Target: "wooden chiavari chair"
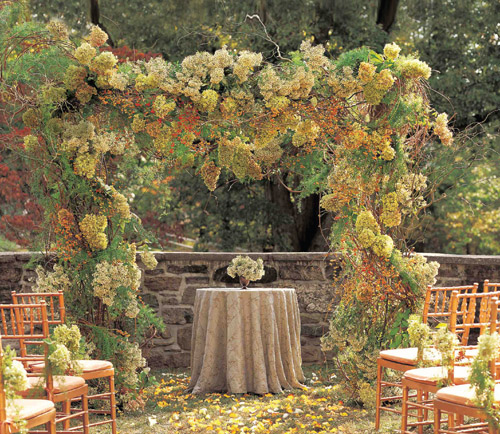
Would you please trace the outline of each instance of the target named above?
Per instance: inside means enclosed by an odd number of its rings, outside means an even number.
[[[39,426],[45,425],[46,431],[39,431],[48,434],[56,434],[55,423],[56,412],[54,403],[49,400],[15,399],[14,404],[12,409],[7,407],[4,379],[2,369],[0,369],[0,434],[11,434],[21,431],[16,424],[17,419],[25,420],[26,424],[24,428],[28,429]],[[1,337],[0,335],[0,365],[3,365],[3,353]]]
[[[395,408],[384,406],[383,403],[398,401],[402,400],[402,395],[383,397],[381,392],[386,388],[402,388],[402,383],[384,380],[385,369],[389,369],[403,373],[416,367],[419,355],[416,347],[381,351],[377,361],[376,413],[375,424],[375,429],[378,430],[380,426],[380,421],[381,411],[386,411],[401,414],[401,411]],[[444,322],[449,322],[452,312],[450,308],[451,295],[453,291],[457,291],[461,294],[469,293],[473,294],[477,292],[478,284],[474,283],[473,285],[460,286],[454,287],[434,287],[428,286],[424,303],[423,316],[423,321],[431,326]],[[438,360],[438,356],[436,352],[430,352],[427,356],[432,359]],[[463,333],[461,338],[466,339]]]
[[[434,400],[434,434],[441,434],[472,433],[495,434],[499,434],[499,430],[485,422],[486,416],[483,411],[474,405],[475,392],[472,386],[467,384],[445,387],[437,391]],[[499,322],[498,315],[500,311],[499,301],[494,299],[490,306],[490,320],[488,326],[491,333],[498,331]],[[492,360],[489,367],[490,373],[494,379],[498,379],[498,360]],[[494,399],[498,408],[500,405],[500,385],[497,380],[494,389]],[[442,413],[449,413],[447,429],[443,428]],[[463,424],[465,415],[471,418],[479,419],[479,422]]]
[[[25,398],[46,397],[55,404],[61,403],[63,411],[56,414],[55,420],[57,433],[66,434],[79,432],[89,434],[88,406],[87,399],[88,387],[83,378],[67,376],[53,376],[49,369],[43,369],[43,376],[35,374],[28,374],[29,389],[20,394]],[[45,341],[49,336],[49,325],[46,304],[43,300],[38,304],[14,304],[10,305],[0,304],[0,330],[3,340],[9,340],[19,344],[21,355],[18,359],[28,368],[35,362],[45,363],[48,353],[48,346]],[[82,409],[72,415],[70,410],[71,402],[74,398],[82,401]],[[70,420],[80,417],[82,421],[81,432],[70,427]],[[57,429],[57,424],[63,424],[62,429]]]
[[[452,313],[450,317],[449,328],[451,332],[461,336],[460,342],[462,346],[456,354],[462,360],[455,363],[452,370],[444,367],[433,367],[413,369],[405,372],[402,381],[403,389],[402,424],[401,433],[411,433],[407,428],[417,426],[419,434],[423,432],[423,426],[433,424],[433,420],[428,420],[428,413],[433,410],[433,400],[428,398],[430,394],[435,394],[439,388],[440,383],[447,381],[451,384],[466,384],[469,374],[469,367],[472,357],[475,353],[474,348],[466,346],[468,342],[464,339],[469,338],[471,330],[476,330],[480,333],[489,328],[490,308],[485,310],[484,306],[490,306],[492,300],[498,300],[500,293],[498,292],[467,294],[460,294],[453,291],[450,306]],[[409,397],[409,390],[416,390],[416,402],[411,401]],[[417,417],[417,422],[408,423],[409,416]],[[481,305],[480,313],[476,321],[476,306]],[[410,414],[410,410],[416,410],[418,414]]]
[[[95,414],[101,414],[110,415],[109,419],[97,421],[90,423],[90,427],[107,424],[111,424],[112,434],[117,434],[116,417],[116,406],[114,376],[114,368],[112,362],[101,360],[79,360],[78,363],[81,368],[81,373],[77,374],[85,380],[106,379],[108,383],[108,391],[103,393],[98,394],[88,395],[88,400],[109,400],[109,410],[94,409],[90,409],[88,413]],[[14,304],[38,301],[43,300],[49,305],[49,324],[54,325],[64,324],[66,320],[66,313],[63,293],[60,291],[56,293],[22,293],[12,292],[12,299]],[[44,363],[37,363],[30,366],[33,372],[41,372],[44,368]]]

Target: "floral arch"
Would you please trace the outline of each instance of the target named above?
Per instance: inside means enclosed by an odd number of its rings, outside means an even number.
[[[404,57],[396,44],[387,44],[382,54],[363,48],[346,53],[334,60],[325,57],[323,47],[304,42],[298,51],[274,64],[267,63],[261,54],[245,51],[237,53],[223,48],[213,53],[199,52],[176,64],[157,58],[137,62],[121,61],[104,48],[108,36],[96,26],[82,42],[72,42],[63,24],[54,21],[45,28],[31,22],[22,22],[3,29],[1,80],[3,106],[13,123],[20,117],[30,131],[20,149],[33,171],[33,190],[42,204],[58,265],[50,273],[39,269],[38,288],[64,288],[75,316],[99,357],[110,357],[119,367],[121,385],[132,387],[137,380],[136,368],[144,363],[138,348],[160,324],[152,310],[141,302],[138,294],[141,272],[136,262],[136,250],[140,251],[143,265],[152,269],[157,264],[140,229],[140,219],[131,212],[127,199],[120,191],[124,176],[150,175],[157,167],[197,167],[209,191],[215,190],[221,171],[228,171],[241,181],[258,180],[288,171],[301,178],[301,196],[319,192],[323,210],[333,213],[335,222],[330,237],[332,249],[343,252],[344,263],[339,284],[342,300],[332,324],[344,324],[342,336],[335,325],[323,344],[337,349],[347,368],[353,366],[353,387],[361,390],[363,382],[373,379],[373,353],[381,346],[402,344],[395,331],[405,328],[408,314],[417,308],[425,285],[433,283],[438,266],[408,252],[404,242],[405,227],[425,206],[427,182],[424,170],[428,144],[440,140],[444,146],[454,146],[446,114],[436,114],[429,105],[426,81],[432,72],[429,66],[410,55]],[[0,18],[12,21],[10,8],[2,9]],[[349,346],[346,341],[347,333],[360,338]]]

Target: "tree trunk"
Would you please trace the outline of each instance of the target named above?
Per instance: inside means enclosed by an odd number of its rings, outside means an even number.
[[[273,179],[266,182],[266,196],[280,211],[283,215],[283,223],[279,225],[273,225],[273,232],[274,238],[288,238],[292,251],[309,251],[313,250],[323,251],[328,248],[326,242],[323,242],[321,235],[319,216],[319,195],[313,195],[301,200],[301,209],[300,213],[296,203],[292,202],[289,191],[277,180]]]
[[[399,0],[379,0],[378,12],[377,17],[377,24],[381,25],[383,30],[388,33],[395,20],[398,4]]]
[[[106,28],[100,21],[100,13],[99,0],[90,0],[90,19],[91,23],[99,27],[108,34],[108,43],[112,48],[116,46],[115,45],[108,30]]]

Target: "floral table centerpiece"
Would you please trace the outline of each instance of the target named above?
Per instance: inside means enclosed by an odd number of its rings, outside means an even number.
[[[251,259],[249,256],[243,256],[239,255],[232,260],[227,270],[228,275],[235,278],[238,274],[241,286],[241,289],[247,289],[248,284],[252,281],[256,281],[262,278],[265,273],[263,264],[263,260],[259,257],[256,261]]]

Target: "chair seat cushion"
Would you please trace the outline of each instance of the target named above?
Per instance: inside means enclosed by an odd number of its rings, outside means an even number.
[[[475,397],[475,393],[473,387],[467,383],[462,385],[452,386],[443,388],[439,390],[436,394],[436,398],[440,400],[452,403],[457,404],[468,406],[474,406],[473,401]],[[495,384],[494,398],[495,402],[500,403],[500,384]]]
[[[112,369],[113,365],[111,362],[103,360],[78,360],[77,362],[80,367],[84,373],[94,372],[102,370]],[[41,373],[45,366],[45,362],[39,362],[35,364],[31,364],[30,368],[32,372]]]
[[[53,376],[53,382],[54,388],[53,392],[57,394],[70,391],[76,389],[85,385],[85,381],[82,377],[64,376]],[[34,390],[38,389],[44,393],[45,383],[45,377],[28,377],[28,382],[29,386],[27,390],[21,393],[22,396],[30,396]]]
[[[26,420],[30,419],[48,412],[54,408],[54,403],[48,400],[40,399],[15,399],[13,408],[8,407],[7,412],[7,418],[13,420],[18,418]]]
[[[385,350],[380,352],[380,357],[384,359],[398,363],[409,365],[416,365],[417,361],[418,348],[402,348],[398,349]],[[426,349],[424,354],[427,360],[440,360],[440,354],[436,350],[432,349]]]
[[[412,369],[404,373],[404,378],[430,385],[436,385],[439,381],[447,378],[448,373],[446,367],[429,367],[425,368]],[[456,366],[454,369],[454,384],[466,384],[470,371],[470,367],[464,366]]]

